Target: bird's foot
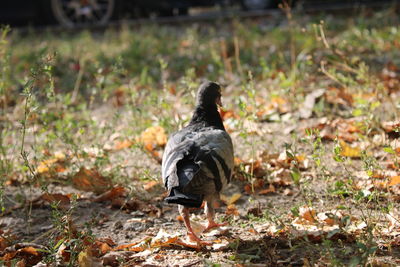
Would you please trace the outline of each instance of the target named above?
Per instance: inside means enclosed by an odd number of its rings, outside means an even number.
[[[219,227],[228,225],[228,222],[222,223],[217,223],[214,221],[209,221],[207,226],[205,230],[203,231],[205,232],[209,231],[214,228],[218,228]]]
[[[197,243],[200,247],[205,246],[211,246],[212,244],[212,242],[206,241],[201,240],[198,236],[193,233],[188,232],[190,233],[186,234],[188,235],[189,240]]]

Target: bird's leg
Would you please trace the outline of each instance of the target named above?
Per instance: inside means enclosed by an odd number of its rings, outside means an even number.
[[[212,243],[204,241],[203,241],[196,235],[191,226],[190,222],[189,213],[189,209],[181,205],[179,205],[179,211],[181,216],[183,217],[184,223],[187,229],[187,234],[189,238],[189,240],[197,242],[200,245],[212,245]]]
[[[229,223],[220,223],[220,224],[215,222],[214,219],[215,212],[214,207],[214,199],[209,199],[211,200],[206,200],[205,208],[205,212],[208,220],[208,224],[205,230],[204,230],[205,232],[208,231],[213,228],[217,228],[218,227],[227,225]]]

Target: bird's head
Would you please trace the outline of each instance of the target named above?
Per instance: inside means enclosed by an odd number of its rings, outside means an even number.
[[[197,98],[196,104],[199,106],[213,106],[215,105],[222,106],[221,99],[221,88],[218,84],[214,82],[209,81],[204,83],[199,87],[197,94]]]

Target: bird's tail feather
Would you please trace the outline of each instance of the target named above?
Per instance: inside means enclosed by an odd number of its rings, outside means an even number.
[[[190,192],[190,185],[189,185],[199,170],[199,166],[192,161],[194,160],[183,160],[178,163],[177,177],[179,182],[179,187],[175,187],[171,189],[169,195],[165,200],[167,203],[171,203],[178,204],[190,207],[196,207],[196,208],[200,207],[203,201],[203,195]]]
[[[170,191],[169,195],[164,200],[168,203],[179,204],[184,206],[197,208],[201,207],[203,200],[203,195],[197,194],[184,193],[179,190],[178,188],[175,188]]]

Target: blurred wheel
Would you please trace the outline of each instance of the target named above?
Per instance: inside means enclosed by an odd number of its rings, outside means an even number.
[[[276,0],[241,0],[242,7],[247,10],[259,10],[268,8],[273,7],[276,2]]]
[[[114,13],[115,8],[116,4],[116,0],[51,0],[51,6],[53,14],[55,18],[61,25],[69,27],[73,27],[77,25],[85,24],[98,25],[104,25],[108,23],[111,19]]]

